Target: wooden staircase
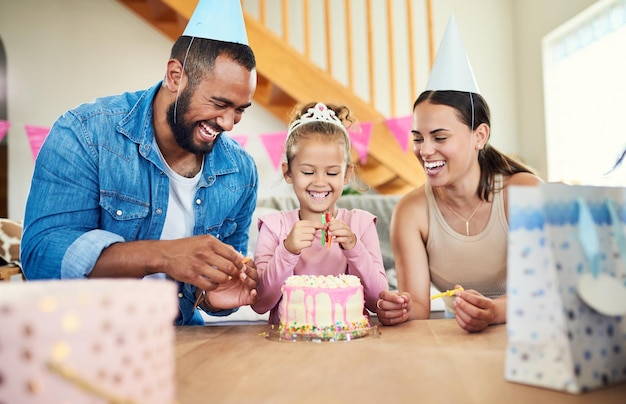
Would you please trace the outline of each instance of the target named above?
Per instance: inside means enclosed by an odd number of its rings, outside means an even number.
[[[370,104],[366,102],[313,63],[244,10],[244,16],[249,43],[254,51],[257,63],[258,84],[254,100],[286,124],[295,105],[317,100],[348,105],[360,122],[372,122],[373,126],[368,157],[365,164],[360,164],[355,154],[353,158],[359,179],[373,190],[382,194],[403,194],[422,184],[425,180],[424,171],[411,151],[405,152],[401,149],[391,132],[384,123],[385,117]],[[135,12],[157,29],[174,40],[181,35],[197,4],[197,0],[117,0]]]

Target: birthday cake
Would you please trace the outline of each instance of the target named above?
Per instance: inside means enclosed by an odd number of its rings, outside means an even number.
[[[326,276],[296,275],[288,278],[282,288],[282,298],[279,304],[278,312],[279,320],[279,330],[285,338],[301,336],[322,339],[342,340],[354,338],[365,335],[369,326],[369,321],[364,312],[364,298],[363,287],[359,278],[353,275]]]
[[[0,403],[88,403],[123,402],[175,403],[174,319],[177,312],[176,286],[173,282],[160,280],[119,280],[91,279],[87,280],[66,280],[9,282],[0,287]]]

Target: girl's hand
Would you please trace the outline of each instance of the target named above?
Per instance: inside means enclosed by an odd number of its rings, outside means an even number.
[[[356,235],[352,231],[350,227],[344,222],[337,219],[332,219],[326,226],[326,230],[333,239],[333,241],[339,243],[344,250],[348,250],[352,249],[356,245],[357,239]]]
[[[474,290],[465,290],[463,291],[456,291],[454,302],[455,314],[456,321],[462,329],[468,332],[477,332],[481,331],[494,322],[496,315],[496,306],[493,300],[482,295]],[[461,286],[456,284],[455,289]]]
[[[295,223],[290,233],[284,241],[285,248],[294,255],[300,254],[302,249],[310,247],[314,241],[316,232],[324,227],[321,223],[308,220],[301,220]]]
[[[412,299],[408,292],[404,292],[400,293],[386,290],[384,290],[379,293],[379,299],[376,304],[377,308],[376,312],[380,323],[384,325],[395,325],[407,321],[409,317]]]

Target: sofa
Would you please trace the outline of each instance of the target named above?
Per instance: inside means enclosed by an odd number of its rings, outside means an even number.
[[[21,238],[23,227],[22,221],[17,221],[6,218],[0,218],[0,281],[8,281],[18,277],[24,279],[20,264],[20,257],[19,257]]]

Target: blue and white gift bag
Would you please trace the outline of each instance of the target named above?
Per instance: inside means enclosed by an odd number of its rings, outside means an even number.
[[[510,187],[508,200],[510,232],[508,241],[507,316],[508,345],[506,355],[505,380],[574,393],[580,393],[601,387],[626,381],[626,238],[624,234],[626,219],[626,189],[620,188],[543,184],[536,187]]]

